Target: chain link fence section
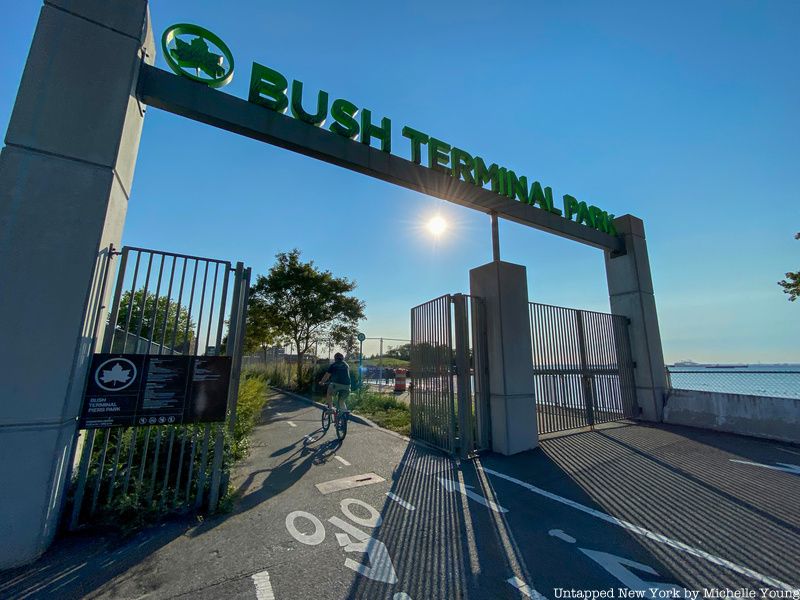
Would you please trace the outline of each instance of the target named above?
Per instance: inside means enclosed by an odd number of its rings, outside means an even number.
[[[398,399],[408,404],[410,400],[408,388],[408,371],[410,367],[410,339],[368,336],[363,343],[363,359],[361,369],[362,384],[369,390],[381,393],[392,394]]]
[[[363,357],[360,356],[358,346],[355,351],[347,354],[345,358],[351,368],[352,375],[358,376],[360,366],[360,382],[363,387],[371,391],[392,395],[397,399],[408,404],[410,400],[409,391],[410,339],[378,336],[368,336],[363,343]],[[242,367],[264,370],[275,386],[305,389],[315,388],[312,378],[321,375],[319,371],[333,361],[333,356],[338,349],[332,346],[317,344],[312,347],[311,352],[300,357],[303,367],[303,380],[298,386],[297,377],[297,366],[298,356],[293,346],[281,346],[265,347],[256,352],[243,357]]]
[[[800,399],[800,366],[776,367],[749,366],[729,368],[707,367],[700,366],[691,368],[670,366],[666,369],[671,389],[690,390],[782,398]]]

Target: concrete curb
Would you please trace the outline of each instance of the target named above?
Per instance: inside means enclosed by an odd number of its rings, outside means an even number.
[[[364,417],[351,412],[350,417],[351,420],[360,424],[365,425],[410,443],[417,443],[416,441],[400,434],[382,427]],[[303,396],[274,386],[268,386],[272,391],[283,394],[306,403],[312,405],[321,410],[326,408],[325,404],[319,403]]]

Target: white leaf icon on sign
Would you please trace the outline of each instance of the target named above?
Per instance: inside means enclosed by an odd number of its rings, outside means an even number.
[[[103,370],[100,378],[104,383],[109,384],[116,382],[122,384],[127,383],[130,378],[130,369],[123,369],[121,365],[117,363],[109,370]]]

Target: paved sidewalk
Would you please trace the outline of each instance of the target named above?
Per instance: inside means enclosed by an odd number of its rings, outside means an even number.
[[[242,598],[259,600],[363,598],[401,600],[563,597],[563,590],[612,590],[615,598],[623,597],[623,589],[639,590],[644,598],[691,596],[686,590],[757,588],[792,589],[800,586],[800,448],[688,428],[630,425],[547,440],[539,450],[508,458],[491,454],[463,464],[375,428],[352,422],[345,443],[338,445],[333,430],[319,440],[319,409],[293,398],[275,393],[254,436],[251,454],[238,468],[234,480],[242,495],[234,511],[194,526],[174,522],[145,531],[119,546],[113,540],[73,536],[58,541],[41,560],[29,567],[0,574],[0,598]],[[357,486],[323,494],[316,485],[346,478]]]

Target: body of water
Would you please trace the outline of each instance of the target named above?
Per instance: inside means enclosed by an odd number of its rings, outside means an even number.
[[[711,365],[669,366],[668,369],[673,388],[764,396],[792,398],[800,398],[800,365],[772,365],[759,364],[755,365]]]

